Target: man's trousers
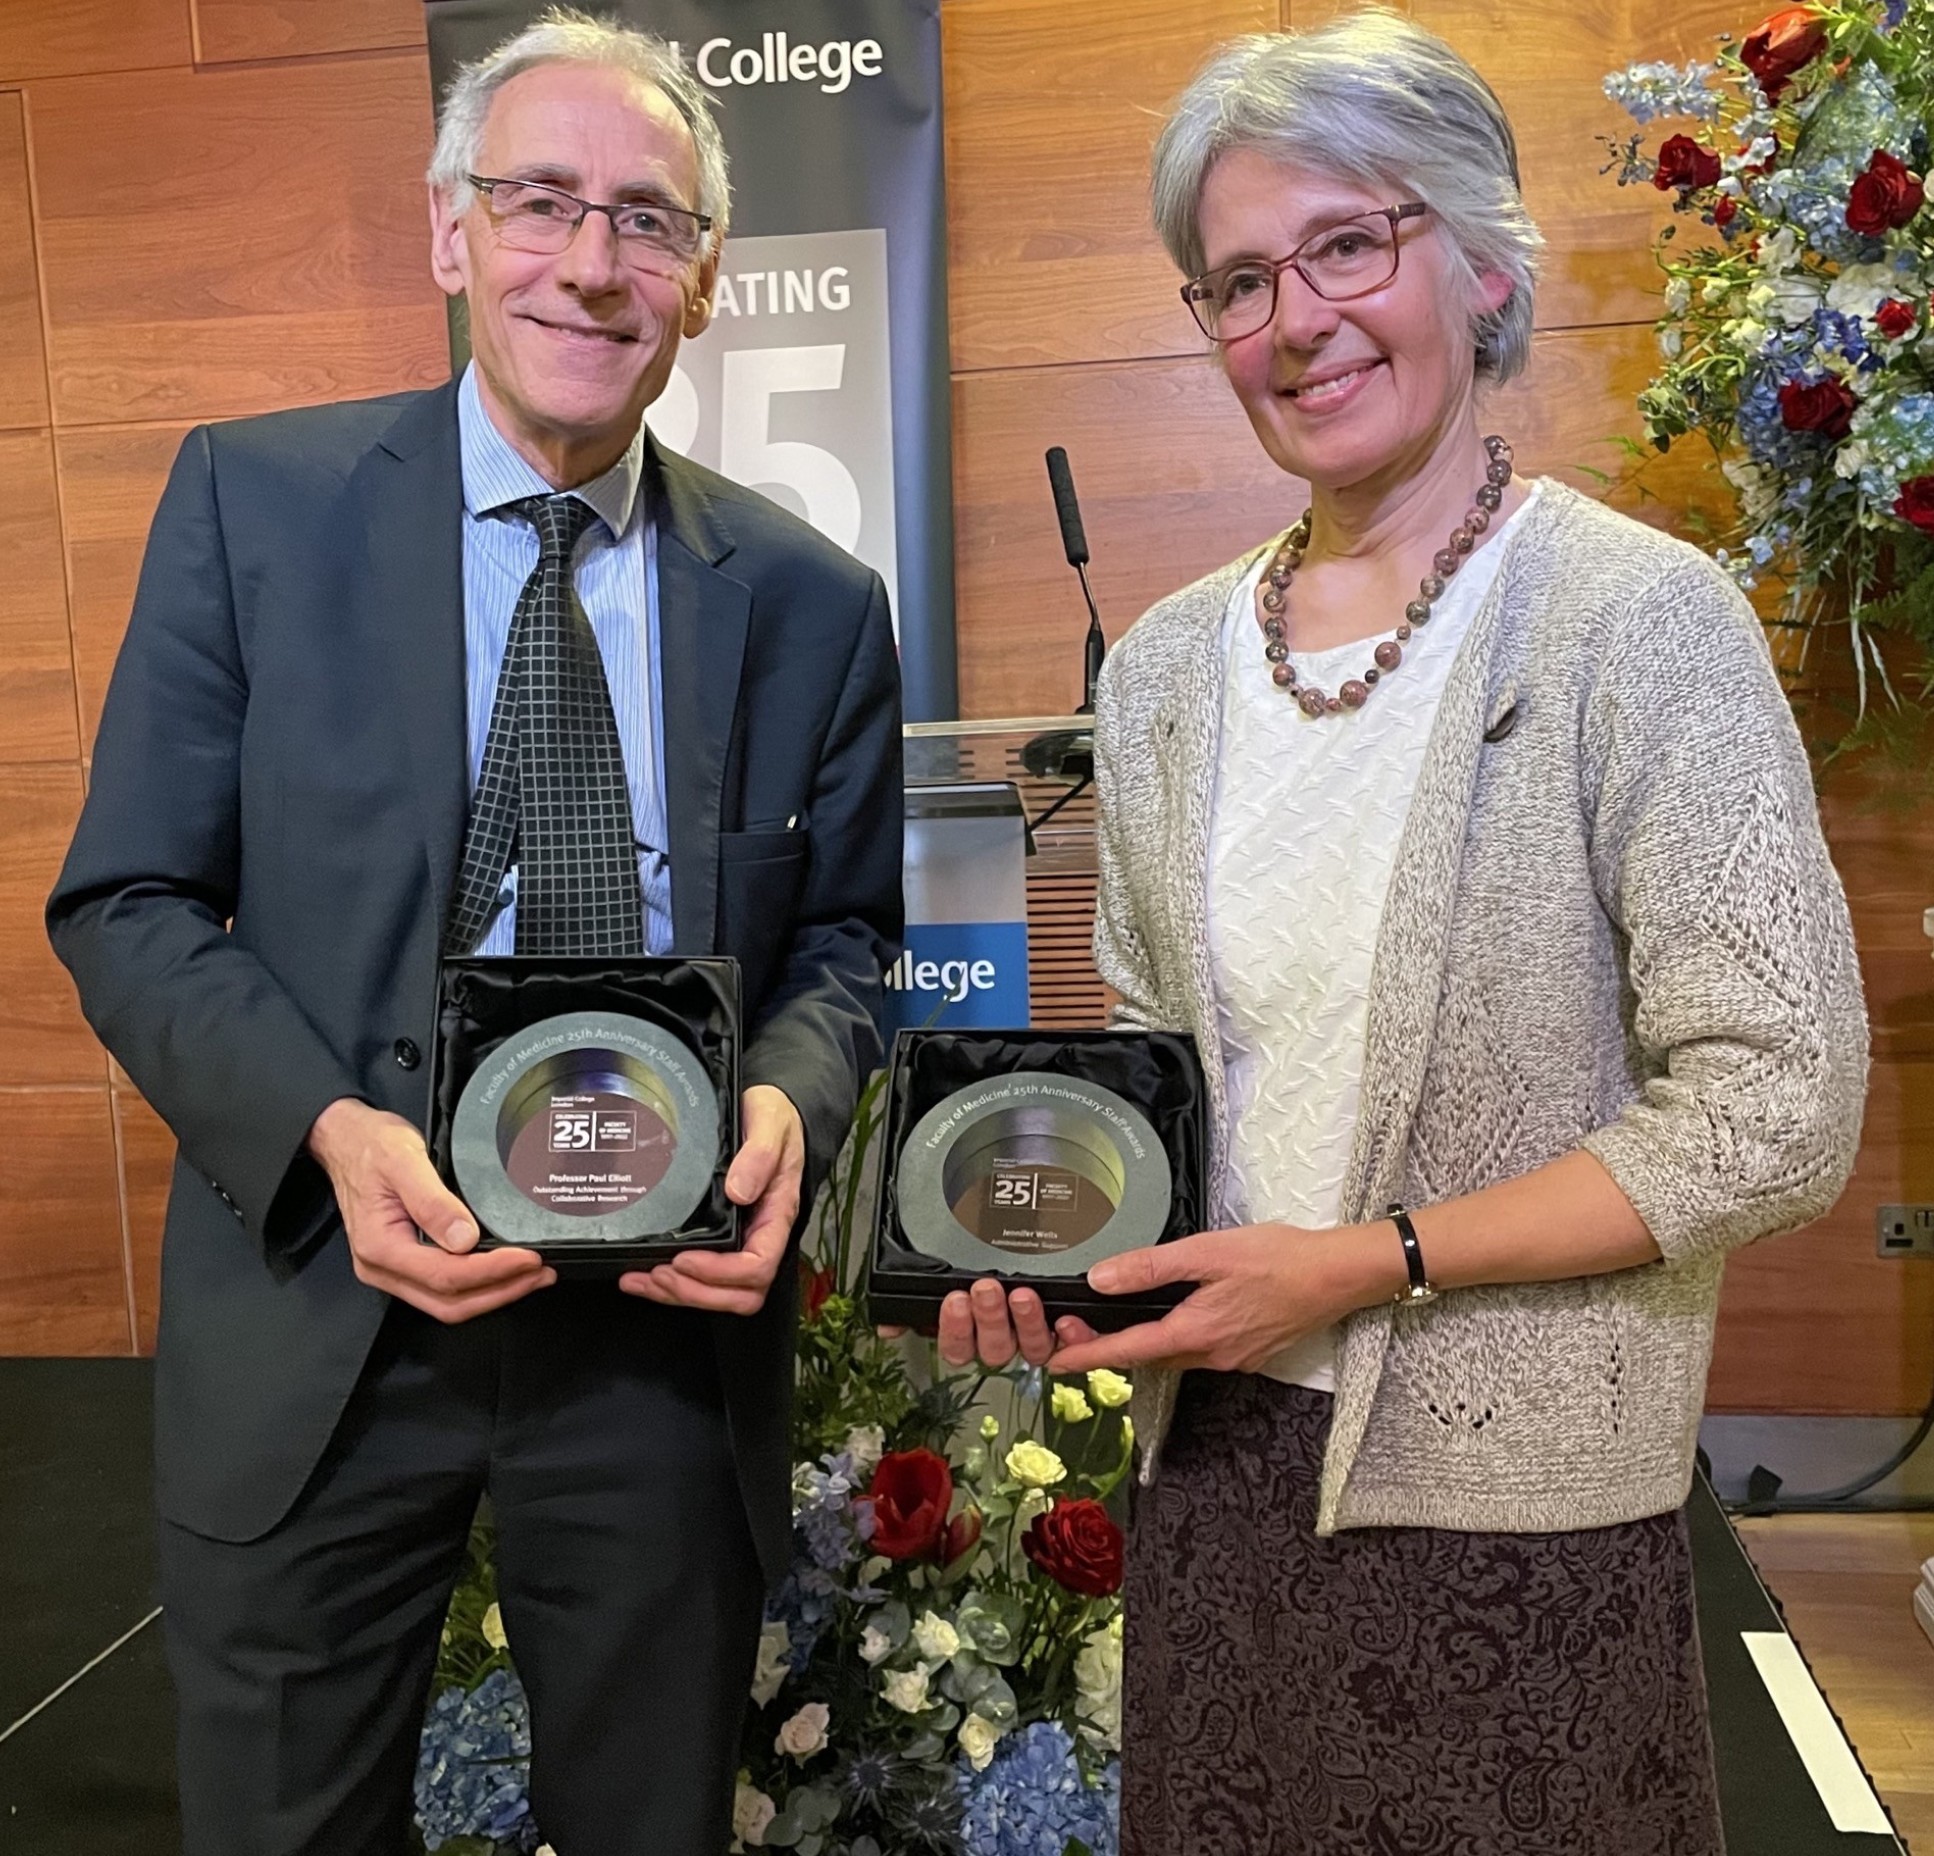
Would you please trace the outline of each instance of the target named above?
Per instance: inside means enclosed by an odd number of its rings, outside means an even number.
[[[761,1582],[735,1468],[707,1316],[630,1298],[608,1285],[560,1284],[472,1322],[452,1327],[395,1303],[329,1448],[291,1513],[263,1539],[230,1545],[163,1523],[160,1554],[168,1652],[177,1692],[185,1856],[390,1856],[405,1849],[421,1725],[446,1607],[480,1496],[492,1505],[501,1614],[532,1712],[532,1809],[556,1856],[719,1856],[727,1844],[737,1747],[760,1620]]]

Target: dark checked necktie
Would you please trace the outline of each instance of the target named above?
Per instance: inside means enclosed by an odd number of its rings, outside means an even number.
[[[508,507],[537,528],[541,557],[514,610],[466,836],[445,953],[469,954],[488,927],[509,863],[518,865],[514,940],[517,954],[624,956],[645,952],[642,896],[622,748],[595,633],[573,587],[572,562],[577,543],[596,513],[576,497],[535,497]]]

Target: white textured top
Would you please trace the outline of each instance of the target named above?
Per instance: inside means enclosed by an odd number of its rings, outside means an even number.
[[[1314,1230],[1338,1226],[1361,1089],[1373,956],[1392,869],[1440,699],[1462,640],[1503,556],[1503,543],[1539,492],[1535,481],[1527,501],[1472,555],[1405,647],[1403,662],[1357,711],[1311,719],[1271,680],[1254,601],[1268,552],[1242,577],[1229,599],[1221,634],[1225,671],[1207,878],[1207,924],[1228,1102],[1228,1161],[1221,1217],[1227,1227],[1274,1221]],[[1335,1330],[1326,1328],[1283,1350],[1261,1369],[1272,1378],[1325,1391],[1335,1390]],[[1332,692],[1369,663],[1380,635],[1292,659],[1300,679]]]

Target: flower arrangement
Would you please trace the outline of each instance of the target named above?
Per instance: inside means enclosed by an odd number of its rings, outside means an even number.
[[[822,1197],[801,1261],[802,1305],[795,1401],[794,1560],[762,1628],[750,1689],[733,1814],[733,1850],[784,1849],[806,1856],[1115,1856],[1120,1733],[1122,1532],[1109,1506],[1130,1470],[1129,1380],[1105,1370],[1060,1383],[1025,1369],[934,1378],[927,1350],[880,1338],[851,1292],[868,1156],[878,1120],[876,1086],[863,1100],[849,1147]],[[527,1794],[528,1722],[495,1601],[488,1523],[480,1522],[450,1613],[417,1773],[418,1826],[426,1850],[470,1856],[540,1848]]]
[[[1740,40],[1724,37],[1710,63],[1631,65],[1603,85],[1640,127],[1611,148],[1619,184],[1646,184],[1670,195],[1675,215],[1654,246],[1665,284],[1657,334],[1664,365],[1637,400],[1646,438],[1660,453],[1696,432],[1712,446],[1737,499],[1738,525],[1713,552],[1746,590],[1765,582],[1775,621],[1805,638],[1826,623],[1849,623],[1857,718],[1833,749],[1917,734],[1934,692],[1934,358],[1934,216],[1923,211],[1934,93],[1934,5],[1926,0],[1783,6]],[[1647,155],[1646,133],[1659,122],[1684,124]],[[1920,666],[1914,683],[1895,674],[1889,658]],[[1688,222],[1708,236],[1678,239]]]

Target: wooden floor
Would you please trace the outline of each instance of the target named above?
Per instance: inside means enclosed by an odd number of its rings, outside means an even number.
[[[1934,1856],[1934,1649],[1912,1615],[1912,1599],[1922,1561],[1934,1556],[1934,1514],[1898,1515],[1792,1515],[1737,1521],[1738,1532],[1786,1616],[1786,1621],[1911,1851]]]

